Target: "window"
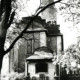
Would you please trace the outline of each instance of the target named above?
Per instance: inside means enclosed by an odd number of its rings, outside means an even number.
[[[48,72],[48,64],[44,63],[37,63],[36,66],[36,73],[41,72]]]
[[[27,41],[27,53],[30,54],[32,53],[32,40],[33,39]]]

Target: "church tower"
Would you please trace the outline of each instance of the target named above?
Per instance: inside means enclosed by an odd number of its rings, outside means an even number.
[[[53,21],[53,22],[57,20],[56,11],[57,13],[55,6],[56,5],[52,5],[49,7],[41,13],[41,17],[44,19],[46,19],[46,21]],[[55,1],[53,0],[40,0],[40,8],[42,8],[51,3]]]

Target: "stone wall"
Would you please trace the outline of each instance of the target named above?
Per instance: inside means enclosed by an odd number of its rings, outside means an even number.
[[[62,51],[63,50],[62,47],[63,43],[62,45],[62,38],[61,37],[63,36],[50,36],[49,38],[48,36],[47,42],[47,46],[54,52],[52,53],[60,54]]]

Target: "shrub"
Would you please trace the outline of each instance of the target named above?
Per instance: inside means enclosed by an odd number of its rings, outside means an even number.
[[[24,80],[25,76],[24,72],[22,73],[15,72],[11,72],[9,75],[9,79],[12,80]]]

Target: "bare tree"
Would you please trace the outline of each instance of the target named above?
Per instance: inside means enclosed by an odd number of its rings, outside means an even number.
[[[61,13],[64,17],[66,21],[70,21],[73,22],[73,27],[80,22],[80,17],[79,19],[80,15],[80,10],[79,12],[80,8],[80,0],[69,0],[66,2],[59,2],[61,3],[59,8],[61,12]]]

